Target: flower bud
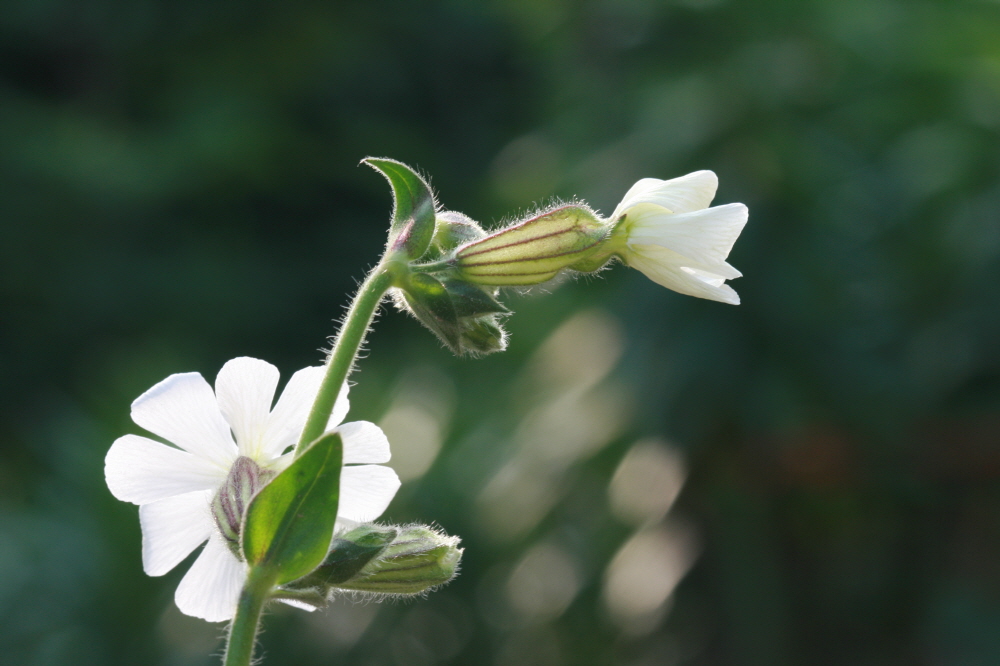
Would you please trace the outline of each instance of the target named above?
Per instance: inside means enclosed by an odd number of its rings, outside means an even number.
[[[234,554],[241,559],[239,544],[243,520],[246,509],[254,495],[273,477],[273,473],[263,469],[252,459],[246,456],[239,456],[233,464],[226,479],[213,499],[211,505],[213,517],[221,534]]]
[[[458,547],[459,538],[441,533],[427,526],[414,525],[401,527],[395,538],[377,556],[373,558],[353,577],[336,585],[340,589],[383,594],[418,594],[448,582],[456,576],[463,549]]]
[[[442,211],[437,214],[436,219],[435,233],[432,242],[433,246],[443,254],[447,253],[464,244],[484,238],[487,234],[476,221],[464,214],[456,211]]]
[[[456,267],[460,278],[477,284],[497,286],[520,286],[537,284],[551,279],[560,271],[585,262],[608,236],[609,229],[592,210],[582,204],[572,204],[556,208],[486,237],[460,247],[456,253]]]
[[[373,525],[363,525],[334,539],[330,553],[322,565],[312,574],[289,585],[287,589],[296,591],[311,590],[327,596],[339,590],[371,593],[379,595],[405,595],[420,594],[450,581],[456,575],[463,550],[458,547],[460,538],[446,535],[428,526],[416,525],[393,527]]]

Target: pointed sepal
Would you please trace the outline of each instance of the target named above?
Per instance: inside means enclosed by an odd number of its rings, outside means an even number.
[[[457,317],[472,317],[491,314],[509,314],[510,310],[500,303],[493,294],[478,286],[456,279],[442,279],[442,284],[451,298]]]
[[[394,206],[387,247],[388,252],[402,252],[409,260],[417,260],[425,254],[434,235],[436,203],[431,188],[423,178],[407,165],[392,159],[368,157],[363,162],[380,172],[390,183],[394,197]]]
[[[460,354],[460,328],[457,313],[446,288],[438,279],[423,273],[412,274],[402,293],[406,303],[413,314],[456,354]]]

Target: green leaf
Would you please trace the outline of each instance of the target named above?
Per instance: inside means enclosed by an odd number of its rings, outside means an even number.
[[[339,434],[333,431],[320,437],[288,467],[263,488],[250,502],[242,532],[242,547],[245,559],[252,566],[271,568],[277,572],[276,584],[280,585],[309,574],[321,564],[326,556],[331,542],[338,509],[340,477],[344,445]]]
[[[441,282],[427,274],[417,273],[410,276],[409,282],[404,290],[404,296],[414,315],[433,332],[456,354],[461,354],[459,321],[450,295]]]
[[[418,259],[426,253],[434,234],[436,205],[432,191],[424,179],[405,164],[392,159],[368,157],[362,161],[382,173],[390,183],[394,196],[394,208],[388,243],[389,251],[402,251],[412,260]]]

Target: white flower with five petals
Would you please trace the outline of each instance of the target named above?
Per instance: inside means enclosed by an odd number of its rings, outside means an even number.
[[[203,542],[208,542],[176,590],[175,601],[181,612],[210,621],[230,620],[246,575],[246,566],[234,555],[213,519],[211,504],[238,457],[246,456],[265,472],[277,473],[289,465],[294,454],[289,450],[296,444],[326,369],[309,367],[294,373],[272,410],[272,404],[280,373],[274,366],[256,359],[238,358],[227,362],[218,374],[214,391],[199,373],[174,374],[149,389],[133,403],[131,415],[135,423],[176,446],[170,446],[145,437],[130,434],[116,440],[105,458],[106,483],[116,498],[139,505],[143,568],[148,575],[159,576],[169,572]],[[340,432],[344,443],[337,530],[377,518],[385,510],[401,483],[393,470],[380,464],[390,460],[389,444],[379,427],[367,422],[341,423],[349,408],[345,383],[327,426]]]
[[[739,295],[724,281],[740,277],[741,273],[725,261],[748,218],[747,206],[737,203],[709,207],[717,189],[718,179],[713,171],[697,171],[672,180],[642,179],[629,190],[612,215],[611,222],[616,225],[612,237],[618,255],[629,265],[639,270],[658,284],[683,294],[734,304],[739,304]]]

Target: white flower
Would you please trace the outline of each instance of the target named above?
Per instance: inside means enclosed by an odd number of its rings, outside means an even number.
[[[131,415],[135,423],[176,446],[169,446],[135,434],[116,439],[105,459],[106,482],[116,498],[140,505],[143,568],[148,575],[159,576],[171,570],[203,542],[208,542],[177,588],[175,600],[181,612],[213,622],[231,619],[247,568],[231,551],[212,517],[211,502],[238,457],[247,456],[265,471],[278,472],[291,462],[293,453],[285,451],[295,445],[324,374],[324,367],[304,368],[293,375],[272,410],[271,406],[280,373],[273,365],[256,359],[238,358],[227,362],[218,374],[214,391],[199,373],[174,374],[154,386],[133,402]],[[337,529],[377,518],[386,508],[401,483],[393,470],[378,464],[390,460],[389,444],[379,427],[365,421],[339,425],[349,408],[345,383],[327,427],[338,427],[344,444]]]
[[[661,285],[683,294],[734,304],[739,304],[739,296],[724,280],[741,277],[741,273],[725,261],[748,218],[748,211],[745,205],[737,203],[708,208],[717,190],[718,180],[713,171],[697,171],[672,180],[642,179],[629,190],[612,215],[612,224],[617,224],[614,234],[625,247],[616,250],[624,261]]]

